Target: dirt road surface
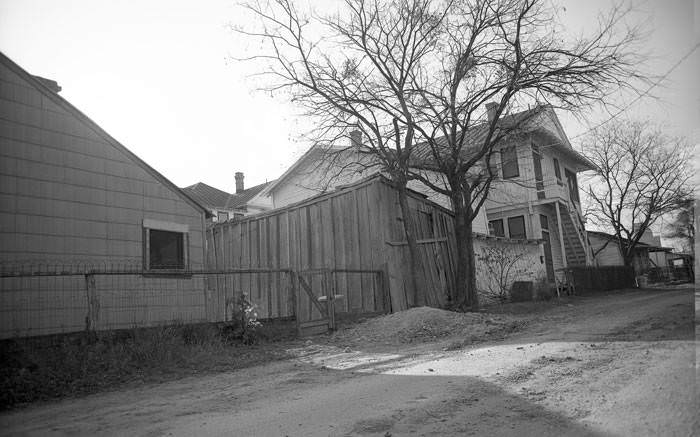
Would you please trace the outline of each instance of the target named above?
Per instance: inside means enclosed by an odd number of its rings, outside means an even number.
[[[177,436],[210,435],[245,436],[402,436],[406,435],[591,436],[700,435],[696,355],[693,324],[694,315],[692,287],[674,289],[634,291],[604,296],[575,298],[530,317],[526,328],[500,341],[451,350],[446,341],[410,347],[351,350],[315,339],[296,350],[296,359],[243,370],[32,406],[0,416],[0,435],[114,435]]]

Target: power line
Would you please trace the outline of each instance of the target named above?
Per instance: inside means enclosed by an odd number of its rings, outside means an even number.
[[[674,64],[661,78],[649,86],[645,91],[616,113],[606,120],[571,138],[571,140],[575,139],[584,135],[611,121],[631,107],[635,103],[645,96],[649,94],[649,92],[657,86],[664,80],[679,66],[700,47],[700,43],[697,43],[694,47]]]

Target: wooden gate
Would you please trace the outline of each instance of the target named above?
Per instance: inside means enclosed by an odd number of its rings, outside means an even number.
[[[355,274],[370,276],[374,278],[370,287],[364,287],[373,293],[353,308],[351,312],[362,313],[384,313],[388,311],[388,285],[385,280],[383,271],[374,270],[330,269],[310,269],[292,272],[295,301],[295,312],[298,332],[300,336],[319,334],[336,329],[336,313],[350,312],[346,294],[338,294],[337,285],[342,285],[346,290],[349,286],[348,275]],[[356,281],[356,286],[363,286],[362,281]]]
[[[297,329],[300,336],[312,335],[322,333],[335,329],[335,314],[334,305],[335,291],[330,276],[330,271],[325,269],[297,271],[294,275],[296,302],[295,312],[297,323]]]

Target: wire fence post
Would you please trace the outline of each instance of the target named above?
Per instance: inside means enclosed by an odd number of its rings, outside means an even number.
[[[90,272],[85,274],[85,281],[87,305],[87,312],[85,322],[85,328],[86,332],[91,332],[95,331],[99,316],[99,302],[96,291],[96,282],[94,273]]]

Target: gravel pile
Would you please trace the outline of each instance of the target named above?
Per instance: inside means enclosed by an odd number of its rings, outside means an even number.
[[[372,318],[337,331],[334,335],[334,339],[342,341],[381,343],[405,343],[424,342],[452,336],[457,336],[477,339],[499,331],[506,330],[515,325],[515,319],[508,316],[483,313],[460,313],[428,307],[417,307],[409,310]]]

